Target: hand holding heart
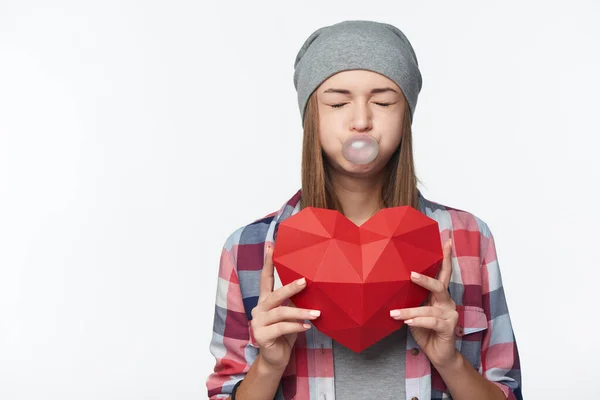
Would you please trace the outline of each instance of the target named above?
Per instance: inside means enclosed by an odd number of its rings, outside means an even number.
[[[257,306],[251,311],[252,315],[251,326],[256,341],[260,349],[260,357],[268,367],[275,371],[282,371],[287,365],[298,333],[303,332],[310,328],[310,324],[305,324],[302,320],[314,320],[320,315],[320,311],[297,308],[293,304],[285,305],[289,298],[303,290],[306,286],[306,280],[303,278],[274,290],[274,280],[273,247],[267,249],[264,265],[260,277],[260,292]]]
[[[458,314],[455,303],[450,296],[448,289],[452,272],[451,265],[451,256],[452,242],[450,238],[443,246],[443,262],[436,279],[412,272],[411,281],[430,291],[424,306],[390,311],[390,316],[395,319],[404,321],[410,328],[413,338],[435,367],[442,367],[449,364],[455,359],[457,352],[455,345],[455,330],[458,320]]]

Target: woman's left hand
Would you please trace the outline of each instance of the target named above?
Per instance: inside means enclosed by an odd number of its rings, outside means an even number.
[[[458,355],[455,345],[455,330],[458,320],[458,314],[455,303],[450,296],[448,289],[452,272],[451,257],[452,242],[449,238],[444,245],[442,265],[436,279],[413,272],[411,276],[411,281],[430,291],[424,306],[390,311],[391,318],[402,320],[409,326],[413,337],[420,348],[437,369],[451,364]]]

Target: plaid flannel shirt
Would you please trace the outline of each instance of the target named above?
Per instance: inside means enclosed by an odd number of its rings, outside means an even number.
[[[442,243],[449,238],[453,238],[452,259],[452,274],[449,291],[457,306],[459,319],[456,330],[456,348],[486,379],[500,386],[507,399],[522,399],[519,356],[503,289],[493,236],[485,222],[470,213],[426,200],[419,191],[419,211],[438,222]],[[252,310],[258,302],[260,274],[263,265],[266,246],[275,243],[278,224],[300,210],[300,190],[278,211],[238,229],[227,238],[220,259],[212,339],[209,348],[216,361],[214,370],[206,380],[209,399],[227,398],[237,383],[242,380],[259,353],[259,349],[253,338],[250,322]],[[332,348],[332,340],[314,327],[298,336],[288,366],[283,375],[275,399],[282,400],[334,400],[334,370]],[[438,373],[422,351],[410,351],[418,347],[409,331],[406,343],[405,374],[400,378],[405,380],[406,399],[451,399],[446,386]],[[275,290],[282,285],[275,275]]]

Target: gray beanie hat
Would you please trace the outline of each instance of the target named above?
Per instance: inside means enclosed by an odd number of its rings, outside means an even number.
[[[404,93],[408,103],[412,122],[418,95],[422,86],[422,80],[415,52],[405,35],[393,25],[371,21],[344,21],[333,25],[322,27],[311,34],[306,40],[297,55],[294,66],[294,84],[298,94],[298,103],[303,123],[308,98],[321,83],[331,76],[342,71],[360,69],[368,70],[382,74],[396,83]]]

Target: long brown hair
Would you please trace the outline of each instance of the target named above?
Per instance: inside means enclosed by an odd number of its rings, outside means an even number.
[[[310,206],[337,210],[343,214],[342,207],[333,189],[327,160],[324,156],[319,139],[319,118],[316,91],[309,98],[305,113],[302,156],[302,181],[301,204],[302,208]],[[389,207],[409,205],[418,210],[418,196],[417,185],[418,181],[415,170],[413,157],[411,121],[408,104],[406,104],[403,120],[404,124],[400,144],[389,160],[385,168],[385,182],[383,186],[381,195],[383,207]]]

